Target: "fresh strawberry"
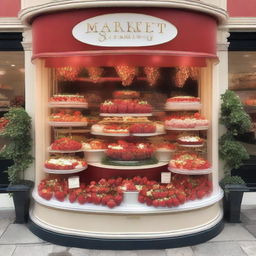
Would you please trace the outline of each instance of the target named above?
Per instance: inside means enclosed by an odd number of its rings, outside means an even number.
[[[116,202],[112,199],[111,199],[107,202],[107,206],[110,208],[115,208],[113,207],[117,206]]]
[[[55,198],[59,201],[63,202],[65,200],[66,194],[62,191],[56,191],[54,194]]]
[[[77,200],[79,204],[85,204],[86,202],[86,198],[84,194],[80,194],[79,196],[78,194]]]
[[[77,196],[75,192],[73,192],[69,194],[69,199],[70,203],[74,203],[76,200]]]

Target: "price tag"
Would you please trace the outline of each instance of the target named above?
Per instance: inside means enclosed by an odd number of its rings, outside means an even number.
[[[75,188],[79,188],[80,186],[80,180],[79,176],[71,176],[73,177],[69,177],[68,180],[68,188],[70,189]]]
[[[170,183],[171,181],[171,172],[161,172],[161,183]]]

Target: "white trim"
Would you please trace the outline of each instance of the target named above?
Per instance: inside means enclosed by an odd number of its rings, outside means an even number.
[[[18,32],[22,32],[24,30],[25,26],[23,25],[22,24],[20,19],[15,17],[1,17],[0,20],[0,32],[14,32],[12,31]]]
[[[184,204],[177,207],[170,207],[172,208],[164,207],[159,207],[157,208],[152,206],[148,206],[144,204],[138,203],[132,206],[124,202],[123,201],[121,205],[111,209],[106,206],[90,204],[81,205],[77,202],[71,204],[66,198],[64,202],[61,202],[53,198],[48,201],[44,199],[39,196],[35,188],[32,194],[32,196],[36,202],[42,205],[53,208],[71,211],[98,213],[109,214],[157,214],[177,212],[181,212],[194,210],[209,206],[214,204],[220,201],[223,197],[223,190],[219,187],[213,194],[205,198],[187,202]]]
[[[43,13],[47,13],[59,11],[63,11],[73,9],[77,9],[101,7],[150,7],[171,8],[175,8],[191,10],[209,14],[217,18],[220,23],[225,23],[227,18],[227,14],[225,10],[214,5],[204,3],[197,0],[189,0],[191,1],[183,0],[139,0],[141,1],[135,0],[90,0],[84,1],[78,0],[70,1],[64,0],[52,2],[40,5],[25,8],[19,13],[19,17],[23,23],[27,25],[31,23],[32,18],[39,15]]]
[[[145,238],[149,239],[154,238],[163,238],[179,236],[192,234],[207,230],[213,227],[217,224],[222,220],[223,214],[221,210],[216,217],[210,221],[200,226],[181,230],[168,231],[164,232],[137,232],[131,233],[123,232],[125,233],[103,232],[100,233],[96,232],[87,232],[79,230],[79,231],[72,229],[61,228],[57,226],[50,224],[39,218],[33,214],[33,210],[30,210],[30,216],[31,220],[37,225],[49,231],[56,232],[62,234],[79,236],[86,237],[99,238],[116,239],[114,238],[122,239],[126,239]]]
[[[254,31],[256,30],[256,17],[232,17],[228,19],[228,23],[224,26],[227,28],[232,31],[246,30],[249,31],[251,30]]]

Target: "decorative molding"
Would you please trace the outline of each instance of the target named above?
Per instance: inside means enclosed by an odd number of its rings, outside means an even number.
[[[0,20],[0,32],[22,32],[24,30],[25,26],[25,25],[22,24],[20,19],[15,17],[1,17]]]
[[[28,28],[24,30],[23,35],[22,33],[23,38],[22,43],[21,41],[24,51],[32,51],[32,32],[31,28]]]
[[[38,5],[22,9],[19,16],[23,24],[30,25],[32,18],[44,13],[49,13],[59,11],[64,11],[72,9],[77,9],[101,7],[147,7],[170,8],[180,8],[200,12],[208,14],[213,16],[217,18],[221,24],[225,23],[227,19],[227,14],[225,10],[214,5],[201,2],[197,0],[189,0],[191,1],[183,0],[139,0],[141,1],[135,0],[86,0],[88,1],[80,0],[72,0],[74,1],[66,0],[61,0],[39,5]]]
[[[251,30],[255,32],[256,26],[256,17],[230,17],[228,20],[227,24],[224,26],[231,31],[245,31],[243,30],[249,31]]]
[[[228,51],[228,48],[230,43],[228,42],[228,38],[230,35],[230,34],[226,28],[223,27],[219,29],[217,33],[217,50],[220,51]]]

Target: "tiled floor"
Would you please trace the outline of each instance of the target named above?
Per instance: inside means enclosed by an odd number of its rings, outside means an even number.
[[[256,205],[243,209],[242,216],[242,224],[232,224],[226,223],[223,232],[213,239],[205,243],[190,247],[186,247],[174,249],[158,250],[125,251],[110,251],[90,250],[74,248],[69,248],[55,245],[42,241],[28,230],[25,225],[13,224],[14,216],[13,210],[0,210],[0,256],[207,256],[256,256]]]

